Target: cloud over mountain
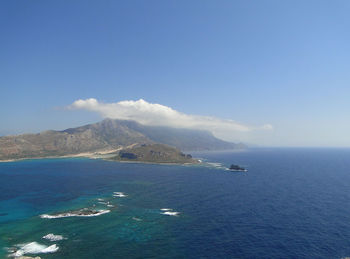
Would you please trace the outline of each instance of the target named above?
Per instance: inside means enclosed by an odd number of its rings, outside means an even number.
[[[135,101],[122,101],[114,103],[106,103],[100,102],[93,98],[83,100],[79,99],[72,103],[68,108],[86,110],[99,113],[102,117],[106,118],[126,120],[134,120],[144,125],[161,126],[166,126],[180,128],[186,128],[208,130],[215,134],[219,133],[221,136],[224,131],[224,135],[229,134],[233,134],[239,132],[248,132],[258,130],[273,130],[272,126],[268,124],[256,127],[248,126],[229,119],[222,119],[214,117],[194,115],[187,114],[179,112],[169,107],[160,104],[150,103],[142,99]]]

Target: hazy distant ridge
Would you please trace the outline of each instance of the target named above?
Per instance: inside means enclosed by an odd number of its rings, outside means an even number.
[[[124,123],[128,125],[129,128],[141,133],[146,136],[150,139],[155,142],[161,143],[176,147],[181,150],[185,151],[206,150],[224,150],[230,149],[245,148],[245,145],[241,144],[237,144],[221,140],[213,136],[212,132],[198,130],[175,128],[166,127],[158,126],[148,126],[142,125],[133,121],[124,121]]]

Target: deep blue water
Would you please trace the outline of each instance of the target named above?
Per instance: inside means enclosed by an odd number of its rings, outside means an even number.
[[[0,163],[0,259],[10,254],[4,248],[34,241],[47,246],[55,244],[60,248],[56,253],[37,254],[43,258],[249,258],[341,258],[350,255],[350,149],[274,149],[253,149],[243,152],[194,153],[194,157],[199,157],[228,166],[233,163],[248,167],[248,173],[232,172],[213,167],[131,164],[85,159],[54,159],[32,160],[9,163]],[[106,209],[105,205],[99,204],[97,199],[103,199],[114,205],[110,213],[94,217],[74,217],[51,219],[39,218],[40,214],[53,214],[81,208],[91,207],[95,204],[97,209]],[[48,233],[60,234],[68,239],[52,242],[41,238]],[[162,215],[160,208],[169,208],[181,213],[177,216]],[[122,198],[112,198],[113,192],[123,192],[129,196]]]

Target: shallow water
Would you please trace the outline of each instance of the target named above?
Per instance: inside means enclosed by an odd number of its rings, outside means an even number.
[[[37,254],[43,258],[214,258],[340,258],[350,255],[350,149],[253,149],[243,152],[194,153],[195,157],[221,165],[201,166],[182,166],[121,163],[86,159],[50,159],[22,161],[11,163],[0,163],[0,259],[10,254],[3,248],[33,242],[49,247],[54,244],[60,248],[54,253]],[[42,214],[54,215],[78,210],[83,208],[111,211],[100,216],[86,217],[40,218]],[[224,170],[232,163],[246,167],[249,171],[245,173]],[[62,240],[52,241],[41,238],[50,233],[64,236]]]

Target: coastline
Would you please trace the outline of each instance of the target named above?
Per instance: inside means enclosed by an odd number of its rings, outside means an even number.
[[[112,153],[122,150],[122,148],[117,148],[119,149],[108,150],[96,152],[86,152],[75,154],[66,155],[60,156],[52,156],[34,157],[22,158],[14,159],[0,160],[0,163],[5,163],[16,162],[26,160],[31,160],[50,159],[54,159],[75,158],[82,158],[97,159],[101,159],[105,161],[124,163],[146,164],[167,165],[198,165],[202,163],[198,160],[200,159],[196,159],[195,158],[196,162],[190,163],[181,163],[161,162],[139,161],[134,161],[120,160],[110,159],[109,155],[110,156],[114,156],[115,154],[111,155],[111,152]]]
[[[84,158],[97,159],[101,159],[105,158],[109,154],[116,152],[122,149],[123,148],[120,148],[111,150],[106,150],[95,152],[86,152],[75,154],[71,154],[60,156],[51,156],[31,157],[27,157],[23,158],[13,159],[0,160],[0,163],[17,162],[17,161],[37,159],[51,159],[70,158],[77,158],[81,157]]]

